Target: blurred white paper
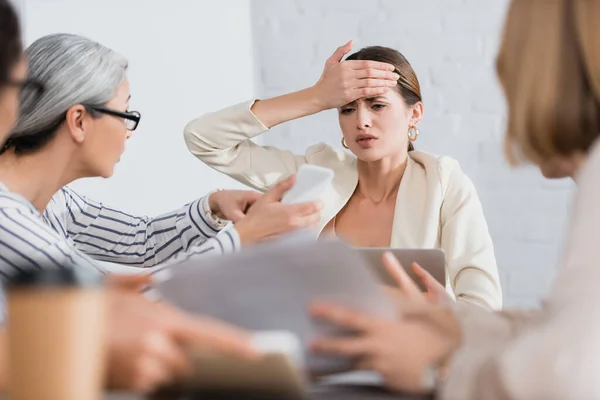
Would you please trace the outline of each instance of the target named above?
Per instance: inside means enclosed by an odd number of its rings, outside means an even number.
[[[307,351],[307,346],[318,336],[330,334],[349,334],[327,324],[313,320],[308,314],[309,304],[316,299],[325,300],[376,315],[395,318],[394,306],[382,290],[379,282],[359,252],[338,241],[328,240],[324,241],[292,240],[288,239],[253,247],[231,255],[206,258],[202,260],[190,261],[171,267],[166,279],[157,282],[157,288],[162,298],[188,311],[215,317],[245,328],[258,331],[273,330],[287,330],[296,334],[305,351],[305,358],[309,372],[318,375],[346,371],[351,367],[349,361],[338,357],[317,356]]]

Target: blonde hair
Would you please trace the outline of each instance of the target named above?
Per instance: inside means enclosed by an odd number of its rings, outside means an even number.
[[[526,160],[540,165],[552,158],[569,156],[578,152],[586,153],[600,134],[600,31],[600,0],[512,0],[509,8],[497,61],[497,72],[507,100],[508,115],[505,150],[509,162],[514,165]]]

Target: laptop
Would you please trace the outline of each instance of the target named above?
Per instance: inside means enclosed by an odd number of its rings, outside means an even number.
[[[418,278],[414,274],[411,267],[412,263],[417,263],[430,274],[443,286],[446,286],[446,264],[444,252],[440,249],[413,249],[391,248],[366,248],[356,248],[363,257],[371,269],[383,283],[390,286],[397,287],[397,283],[387,271],[383,262],[383,254],[388,251],[394,254],[409,275],[424,292],[426,289]]]

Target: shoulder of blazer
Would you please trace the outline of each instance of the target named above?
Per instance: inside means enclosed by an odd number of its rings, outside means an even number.
[[[325,143],[322,142],[311,146],[306,150],[306,158],[308,163],[330,168],[336,170],[350,168],[355,170],[356,161],[356,157],[350,153],[342,150],[337,150]]]
[[[409,157],[419,166],[424,170],[429,180],[434,179],[438,181],[444,194],[447,190],[449,185],[456,184],[462,184],[467,177],[462,170],[458,161],[452,157],[441,155],[432,154],[427,152],[415,150],[409,153]]]

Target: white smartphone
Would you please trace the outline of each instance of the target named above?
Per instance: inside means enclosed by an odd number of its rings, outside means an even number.
[[[284,204],[295,204],[320,200],[325,192],[330,186],[334,176],[333,170],[327,168],[308,164],[304,164],[299,167],[296,176],[296,180],[293,186],[283,197],[281,203]]]

